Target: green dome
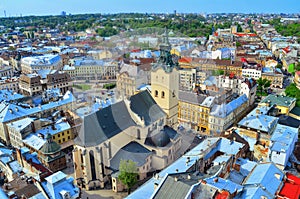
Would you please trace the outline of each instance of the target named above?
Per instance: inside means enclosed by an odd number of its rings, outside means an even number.
[[[43,154],[48,155],[49,155],[59,152],[61,148],[59,144],[58,144],[52,140],[52,136],[49,134],[47,134],[46,137],[47,140],[45,144],[44,144],[40,150]]]

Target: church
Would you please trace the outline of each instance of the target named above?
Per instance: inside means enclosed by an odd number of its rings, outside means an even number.
[[[162,169],[174,162],[181,148],[181,135],[171,127],[177,125],[178,97],[178,89],[179,77],[175,63],[170,53],[170,45],[166,30],[160,48],[160,57],[157,63],[153,64],[151,75],[151,93],[147,90],[142,91],[126,99],[99,110],[84,117],[80,131],[75,141],[73,153],[75,176],[79,185],[87,189],[103,188],[107,182],[114,181],[119,168],[119,164],[121,160],[131,160],[136,162],[139,175],[139,180],[145,179],[150,172]],[[118,191],[118,185],[114,182],[112,182],[112,187],[114,191]],[[111,179],[112,174],[115,177]]]

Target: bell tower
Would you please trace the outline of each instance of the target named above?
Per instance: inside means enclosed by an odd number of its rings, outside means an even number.
[[[162,41],[160,45],[160,56],[157,62],[153,65],[151,73],[151,94],[154,99],[159,106],[166,112],[167,116],[167,125],[172,126],[176,125],[178,122],[178,101],[179,79],[178,64],[174,61],[173,57],[170,52],[171,48],[170,42],[169,42],[167,29],[166,28],[163,36]]]

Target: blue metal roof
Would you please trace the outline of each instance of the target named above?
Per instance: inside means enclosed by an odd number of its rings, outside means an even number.
[[[25,96],[22,95],[12,91],[5,89],[4,90],[0,90],[0,101],[4,101],[8,102],[15,101],[21,99],[23,99]]]
[[[231,194],[233,194],[235,191],[240,192],[243,190],[243,186],[240,185],[233,182],[229,180],[226,180],[222,178],[218,177],[213,177],[205,179],[206,183],[216,188],[221,191],[224,190],[228,191]]]
[[[59,171],[47,177],[45,182],[42,182],[42,186],[50,198],[51,199],[55,199],[62,198],[60,193],[69,192],[71,198],[77,198],[79,195],[79,188],[74,185],[74,180],[72,177],[66,178],[66,174],[60,171]]]
[[[71,103],[76,101],[74,96],[73,95],[70,91],[67,91],[62,100],[54,102],[50,102],[39,107],[30,108],[26,109],[14,104],[2,103],[0,105],[0,122],[8,122],[15,119],[28,116],[34,114],[38,113],[44,110],[53,109],[57,107]]]
[[[273,143],[272,147],[271,148],[272,151],[285,152],[289,150],[287,149],[291,149],[294,148],[295,141],[297,140],[298,134],[298,128],[295,128],[279,124],[278,123],[271,138],[271,140]]]
[[[280,169],[276,167],[274,163],[261,163],[256,166],[250,174],[249,174],[244,183],[244,185],[253,185],[257,184],[264,188],[270,193],[275,196],[276,191],[279,190],[283,179],[285,175]]]
[[[8,197],[5,193],[1,187],[0,190],[0,198],[3,199],[8,199]]]
[[[253,185],[255,186],[245,186],[245,187],[241,195],[237,195],[234,199],[259,199],[263,198],[264,195],[264,199],[273,199],[274,197],[274,195],[269,195],[271,194],[264,190],[263,191],[262,187],[257,186]]]
[[[248,127],[253,129],[260,130],[265,132],[272,133],[271,131],[278,122],[278,118],[275,117],[262,114],[257,114],[252,112],[249,114],[241,120],[238,124],[238,125],[243,126],[247,128]]]
[[[248,99],[246,95],[245,94],[233,100],[227,104],[215,105],[212,110],[210,114],[216,117],[223,118],[227,116],[242,105],[248,101]]]

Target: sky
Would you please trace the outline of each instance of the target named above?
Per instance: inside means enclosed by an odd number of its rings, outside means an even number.
[[[126,13],[130,12],[149,13],[173,13],[175,9],[179,13],[300,13],[300,5],[299,0],[0,0],[0,17],[4,17],[6,12],[7,17],[34,15],[59,15],[64,10],[67,14],[102,13],[104,14],[109,13]]]

